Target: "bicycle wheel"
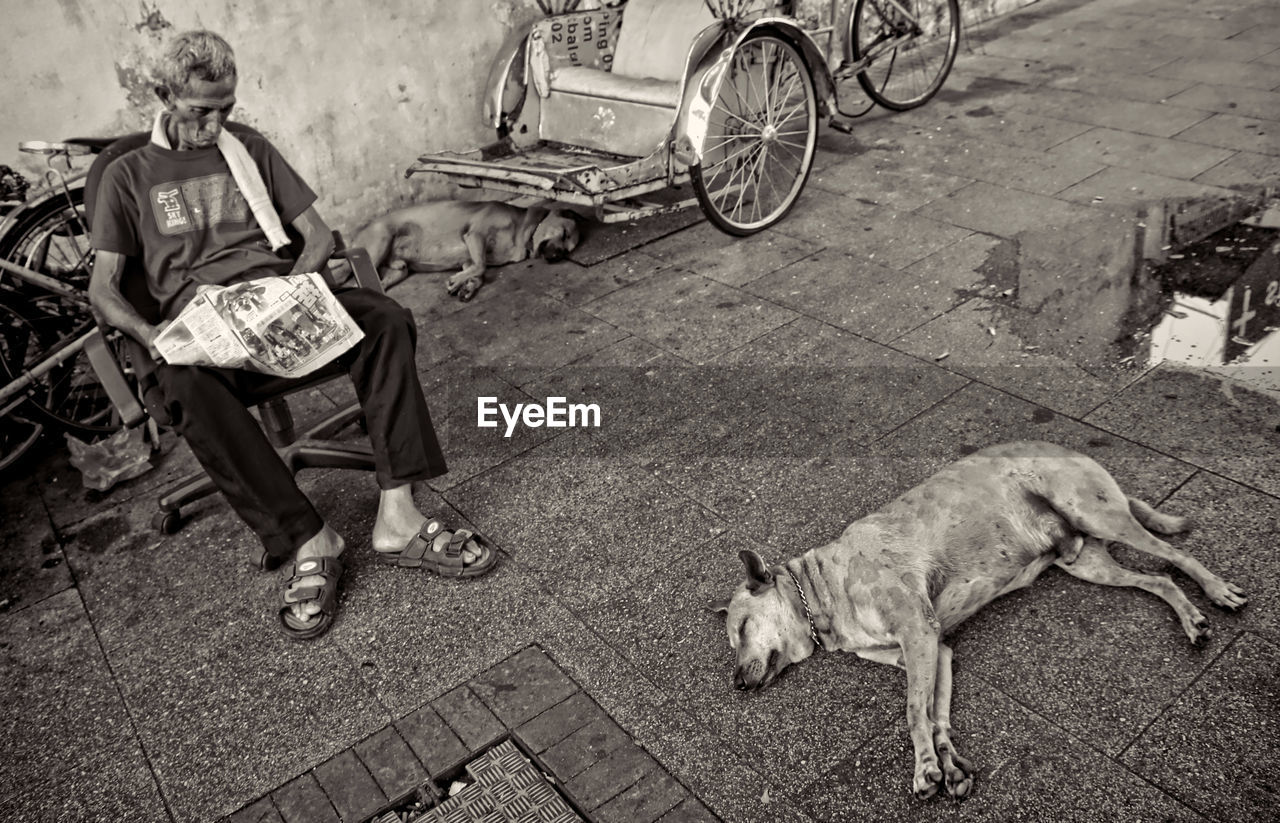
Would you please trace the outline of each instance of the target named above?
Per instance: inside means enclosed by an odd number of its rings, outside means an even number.
[[[4,474],[34,448],[44,430],[44,426],[38,415],[31,414],[27,393],[4,401],[0,401],[0,474]],[[16,311],[4,304],[0,304],[0,386],[7,385],[10,379],[6,365],[13,362],[23,362],[27,350],[33,346],[40,347],[36,330]]]
[[[0,240],[0,258],[18,264],[63,281],[83,292],[87,289],[93,258],[88,229],[84,214],[84,187],[76,186],[65,192],[58,192],[20,217]],[[6,272],[0,272],[0,285],[7,291],[30,295],[44,292]]]
[[[719,230],[742,237],[758,232],[780,221],[797,201],[812,167],[817,137],[816,93],[808,67],[794,46],[780,38],[766,33],[750,36],[736,49],[709,115],[707,141],[700,163],[690,169],[695,195],[708,218]]]
[[[83,211],[84,188],[77,187],[51,197],[21,217],[0,241],[0,257],[61,281],[77,290],[74,295],[56,294],[6,273],[0,274],[0,292],[9,301],[8,316],[19,315],[32,331],[31,342],[21,349],[21,360],[8,353],[0,361],[0,378],[12,379],[94,328],[95,322],[86,296],[93,255]],[[24,413],[88,437],[112,432],[118,428],[113,407],[84,354],[77,353],[46,374],[28,394]]]
[[[895,111],[903,111],[920,106],[936,94],[950,72],[958,49],[960,16],[957,0],[856,0],[850,22],[848,36],[854,62],[869,59],[869,65],[856,76],[863,89],[876,103]]]

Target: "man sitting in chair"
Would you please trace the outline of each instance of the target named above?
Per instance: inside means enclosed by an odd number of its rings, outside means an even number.
[[[150,143],[115,160],[104,172],[96,204],[92,234],[96,257],[88,295],[100,318],[146,345],[158,361],[154,338],[203,284],[222,285],[266,276],[323,271],[334,248],[332,233],[314,208],[315,194],[266,139],[253,132],[234,136],[222,128],[235,103],[237,72],[232,49],[220,36],[204,30],[179,34],[158,63],[156,92],[163,104]],[[286,633],[298,639],[320,636],[333,620],[344,543],[303,494],[240,398],[267,377],[246,371],[159,363],[156,375],[173,423],[226,499],[264,544],[270,567],[288,562],[280,618]],[[368,425],[381,493],[371,541],[380,558],[394,564],[426,568],[446,576],[475,576],[493,568],[497,554],[482,538],[464,530],[451,532],[415,508],[411,484],[447,471],[415,366],[416,329],[410,312],[385,295],[364,288],[339,292],[338,299],[366,336],[339,360],[348,369]],[[141,259],[148,287],[167,320],[149,324],[123,295],[120,285],[128,256]],[[281,223],[291,224],[305,241],[296,258],[284,259],[272,250],[288,242]]]

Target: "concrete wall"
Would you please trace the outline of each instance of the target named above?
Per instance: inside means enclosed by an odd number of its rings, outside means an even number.
[[[403,169],[425,150],[470,148],[494,137],[480,125],[480,95],[492,54],[514,26],[542,15],[536,0],[103,0],[0,0],[5,23],[0,29],[0,70],[7,81],[0,88],[0,162],[37,174],[42,165],[15,150],[19,140],[111,135],[146,129],[157,105],[150,89],[148,66],[163,43],[176,31],[205,26],[226,36],[236,50],[240,74],[236,119],[256,127],[268,136],[322,196],[318,207],[333,226],[349,231],[369,216],[400,204],[448,192],[442,181],[403,178]],[[1003,11],[1028,0],[961,0],[967,14]]]
[[[0,87],[0,161],[28,173],[43,166],[15,148],[20,140],[120,134],[147,128],[157,106],[147,71],[159,48],[174,32],[202,26],[222,33],[235,47],[240,74],[237,109],[233,117],[265,132],[321,195],[320,211],[334,226],[345,228],[391,206],[441,192],[441,183],[403,177],[403,171],[422,151],[475,146],[494,137],[480,126],[480,93],[491,56],[512,26],[542,14],[534,0],[265,0],[62,0],[40,3],[0,0],[4,18],[0,70],[8,81]]]

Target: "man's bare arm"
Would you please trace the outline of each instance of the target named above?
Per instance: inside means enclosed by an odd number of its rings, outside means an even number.
[[[126,257],[118,253],[100,250],[95,253],[95,260],[88,291],[90,303],[98,317],[103,323],[121,330],[148,347],[153,357],[159,357],[152,341],[161,328],[146,321],[126,299],[121,290],[121,283],[124,271]]]
[[[313,205],[309,207],[292,221],[292,225],[301,234],[304,241],[304,247],[290,273],[295,274],[313,272],[323,273],[334,250],[334,243],[332,231],[318,213]]]

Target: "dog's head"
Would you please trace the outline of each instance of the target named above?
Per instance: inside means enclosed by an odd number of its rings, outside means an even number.
[[[784,591],[780,584],[790,586],[790,579],[780,566],[769,569],[757,552],[745,550],[739,553],[747,572],[747,580],[740,585],[729,600],[714,604],[711,608],[724,614],[729,644],[737,652],[737,664],[734,676],[734,687],[746,690],[762,688],[772,682],[787,667],[810,656],[815,649],[806,620],[797,610],[793,592]]]
[[[557,262],[564,259],[577,247],[580,238],[579,234],[578,219],[575,213],[562,210],[553,210],[541,221],[535,230],[532,240],[533,253],[550,262]]]

